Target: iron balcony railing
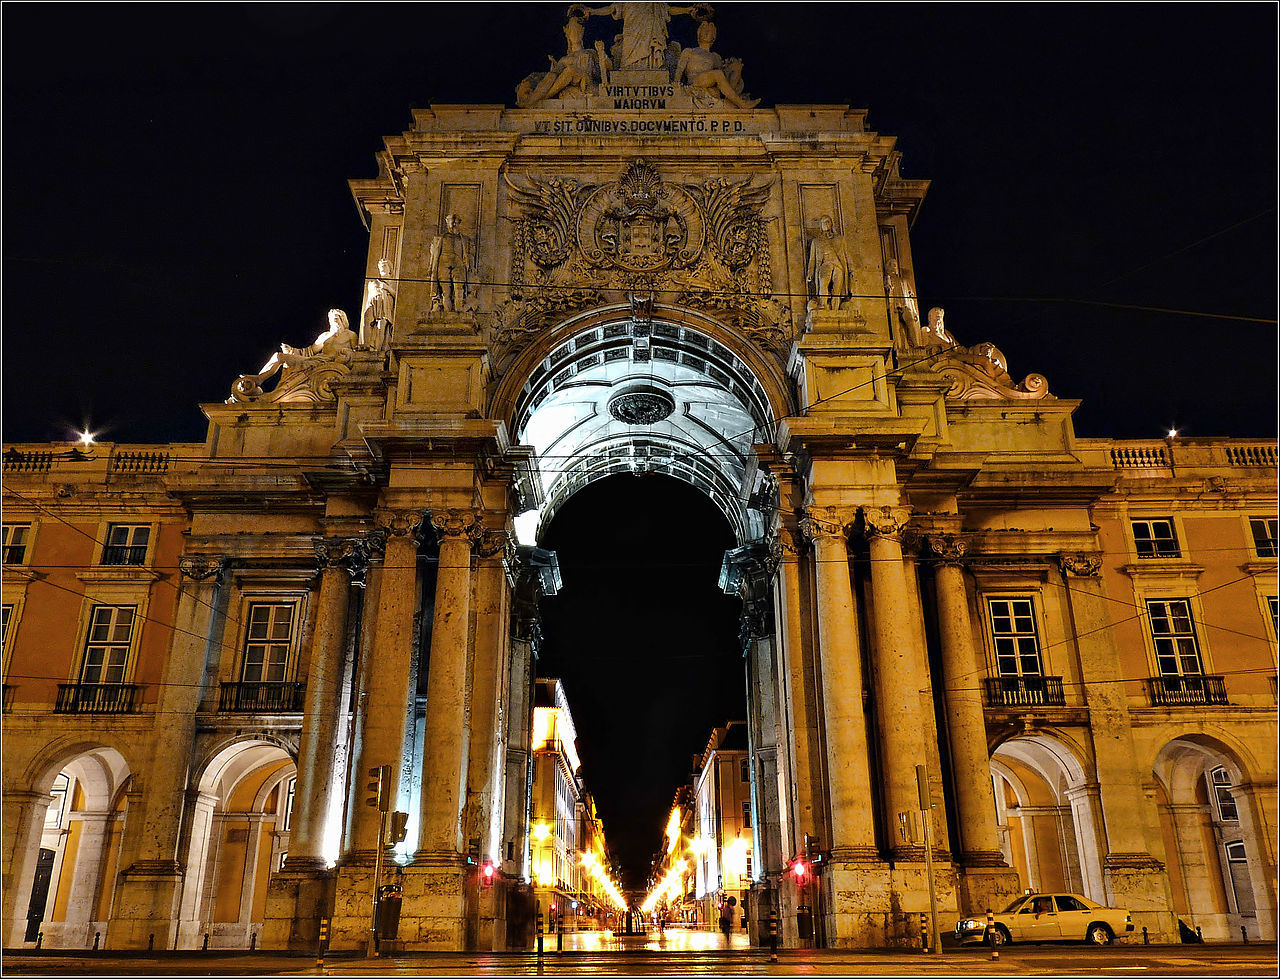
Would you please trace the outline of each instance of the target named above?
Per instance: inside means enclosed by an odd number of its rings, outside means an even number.
[[[1151,701],[1154,706],[1223,705],[1228,704],[1223,677],[1206,675],[1166,675],[1149,678],[1148,684]]]
[[[304,708],[305,683],[272,681],[274,682],[223,682],[221,687],[218,711],[224,713],[301,713]]]
[[[1063,706],[1065,703],[1061,676],[1005,676],[985,678],[988,706],[1030,707],[1049,706]]]
[[[136,702],[139,684],[78,684],[59,684],[54,713],[69,714],[118,714],[133,713],[136,708]]]

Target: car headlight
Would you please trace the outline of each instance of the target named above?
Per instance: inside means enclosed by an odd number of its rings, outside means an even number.
[[[960,922],[959,927],[963,930],[967,930],[985,926],[985,922],[974,919],[965,919]]]

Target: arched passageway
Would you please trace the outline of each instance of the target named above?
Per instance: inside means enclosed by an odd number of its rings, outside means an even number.
[[[40,941],[45,948],[91,948],[95,932],[105,936],[113,902],[131,779],[128,763],[114,747],[94,746],[74,749],[49,764],[35,780],[30,793],[6,793],[6,821],[12,819],[17,839],[12,857],[13,919],[10,923],[8,944],[18,946]]]
[[[1274,895],[1269,882],[1267,841],[1257,831],[1259,816],[1250,775],[1235,752],[1219,740],[1202,734],[1188,734],[1168,742],[1160,751],[1152,768],[1156,779],[1160,826],[1166,854],[1175,911],[1190,928],[1199,928],[1207,940],[1238,940],[1242,929],[1252,938],[1275,938]]]
[[[1085,771],[1075,751],[1064,742],[1045,735],[1016,737],[1000,744],[993,753],[991,764],[1001,845],[1006,861],[1017,871],[1023,887],[1041,890],[1063,890],[1078,893],[1105,904],[1106,900],[1102,873],[1103,843],[1095,791],[1086,786]]]
[[[207,933],[210,947],[247,948],[262,928],[269,876],[280,869],[288,851],[288,835],[296,773],[295,761],[280,745],[251,739],[226,746],[211,757],[199,779],[189,815],[190,836],[182,910],[183,927],[179,945],[199,945]]]

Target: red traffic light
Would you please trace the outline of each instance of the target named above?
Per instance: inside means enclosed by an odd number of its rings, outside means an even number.
[[[808,878],[810,871],[810,865],[803,860],[798,859],[792,864],[791,869],[798,882],[804,882]]]
[[[485,862],[481,868],[483,882],[487,885],[492,885],[495,876],[496,869],[493,863],[489,862]]]

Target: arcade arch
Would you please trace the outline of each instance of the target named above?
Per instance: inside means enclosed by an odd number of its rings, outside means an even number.
[[[991,766],[1001,846],[1006,862],[1016,870],[1024,888],[1073,891],[1105,904],[1102,864],[1104,846],[1096,801],[1096,788],[1090,789],[1077,753],[1064,742],[1045,734],[1015,737],[1000,744],[992,754]]]
[[[217,751],[207,762],[189,799],[189,845],[181,916],[184,924],[179,944],[194,944],[208,933],[210,947],[249,947],[253,936],[260,933],[263,921],[269,876],[280,868],[288,852],[288,833],[296,771],[295,759],[283,747],[269,740],[250,739],[229,744]]]
[[[1199,927],[1205,939],[1236,940],[1242,928],[1253,938],[1275,938],[1275,897],[1269,885],[1267,840],[1258,830],[1260,815],[1256,807],[1250,772],[1237,753],[1222,741],[1205,734],[1191,732],[1165,743],[1153,762],[1160,826],[1164,842],[1175,911],[1191,927]]]
[[[42,944],[50,948],[84,948],[91,944],[95,932],[107,933],[120,857],[131,772],[125,757],[113,747],[97,745],[65,749],[31,781],[32,791],[26,794],[6,793],[6,820],[13,818],[18,835],[12,856],[13,903],[9,939],[11,945],[33,944],[43,935]]]

